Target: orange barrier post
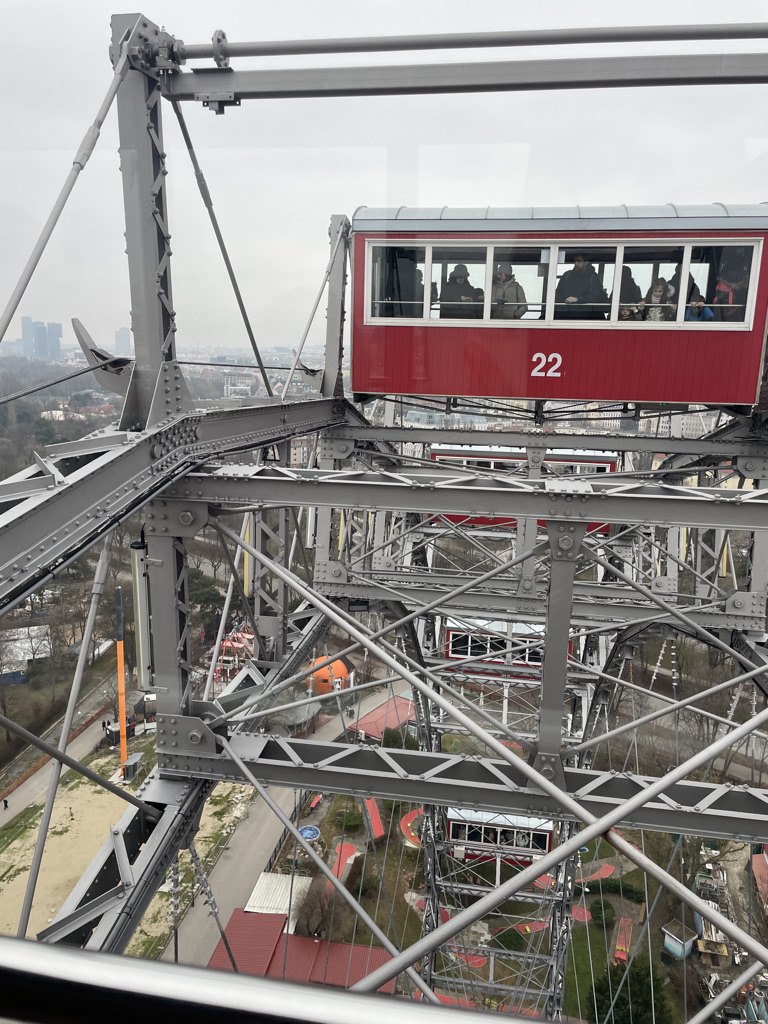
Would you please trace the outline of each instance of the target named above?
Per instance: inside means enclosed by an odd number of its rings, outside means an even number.
[[[124,658],[124,641],[122,597],[122,588],[118,586],[115,590],[115,596],[117,632],[116,638],[117,646],[118,711],[119,715],[120,739],[120,765],[121,777],[124,773],[124,764],[127,758],[126,711],[125,677]]]

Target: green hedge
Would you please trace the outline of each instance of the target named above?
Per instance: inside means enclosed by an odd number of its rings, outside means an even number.
[[[347,832],[356,831],[363,825],[363,818],[362,813],[354,810],[347,810],[341,809],[336,814],[336,822],[340,827],[345,828]]]
[[[595,925],[607,928],[613,924],[616,916],[616,912],[612,903],[603,897],[597,897],[590,905],[590,911],[592,915],[592,920]]]
[[[511,951],[521,951],[525,949],[527,945],[526,939],[513,927],[511,927],[498,934],[495,938],[497,945],[504,949]]]

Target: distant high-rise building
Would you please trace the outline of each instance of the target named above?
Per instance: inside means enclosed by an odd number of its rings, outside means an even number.
[[[62,324],[52,322],[47,324],[47,336],[48,358],[51,362],[60,359],[61,355],[61,350]]]
[[[46,325],[42,322],[32,322],[32,327],[34,346],[34,358],[43,361],[48,361],[48,337]]]
[[[22,330],[22,355],[26,358],[34,358],[34,345],[33,322],[31,317],[22,316],[21,320]]]
[[[131,345],[130,330],[126,327],[122,327],[115,332],[115,354],[119,356],[131,356]]]

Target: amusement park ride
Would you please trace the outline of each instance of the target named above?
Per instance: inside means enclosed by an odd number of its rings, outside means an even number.
[[[710,778],[709,768],[723,751],[765,738],[768,650],[764,625],[768,590],[768,434],[763,399],[768,207],[361,210],[331,219],[325,365],[316,399],[276,396],[265,374],[265,396],[233,410],[197,410],[176,354],[162,108],[201,102],[219,114],[247,99],[768,81],[764,59],[745,54],[244,72],[230,67],[230,59],[265,54],[768,36],[768,26],[603,30],[330,41],[290,45],[231,44],[217,31],[210,45],[185,45],[141,15],[114,16],[112,59],[116,78],[98,120],[75,159],[75,178],[89,157],[100,123],[115,96],[119,119],[135,360],[115,360],[76,330],[99,382],[125,397],[118,423],[88,438],[50,446],[35,465],[0,484],[0,601],[7,612],[140,511],[144,542],[135,553],[141,680],[157,696],[158,765],[36,947],[3,941],[4,1013],[26,1020],[70,1020],[56,1015],[56,995],[76,991],[82,1008],[102,1006],[112,986],[184,1005],[185,1020],[200,1020],[182,985],[162,969],[144,974],[127,962],[120,982],[87,976],[89,959],[51,946],[121,953],[181,848],[190,846],[203,807],[217,781],[247,781],[269,803],[267,784],[423,805],[424,909],[422,938],[401,950],[386,935],[380,938],[392,957],[353,988],[372,993],[397,976],[402,993],[560,1019],[582,850],[600,835],[690,910],[713,922],[748,958],[737,988],[768,966],[768,949],[613,829],[614,826],[768,844],[765,791]],[[254,731],[252,717],[310,664],[331,628],[412,687],[420,751],[313,742]],[[674,643],[678,637],[725,658],[732,690],[752,710],[742,722],[736,699],[711,740],[658,775],[632,771],[622,739],[653,729],[659,713],[645,715],[642,689],[624,669],[647,642]],[[226,706],[191,684],[187,543],[206,526],[247,553],[255,588],[246,614],[262,689],[230,692]],[[322,1020],[360,1011],[354,999],[332,1011],[322,995],[280,999],[254,981],[213,977],[195,997],[229,1021],[244,1011]],[[716,429],[697,437],[644,435],[638,425],[684,414],[693,403],[719,413]],[[492,949],[487,922],[513,928],[535,904],[537,923],[523,953]],[[501,266],[510,264],[526,295],[506,314],[495,297]],[[599,285],[580,306],[564,284],[586,262]],[[289,440],[317,435],[317,464],[288,465]],[[635,720],[617,727],[614,711],[628,685],[640,691]],[[342,339],[348,309],[353,402],[342,391]],[[748,536],[745,571],[738,580],[732,558],[736,531]],[[227,524],[247,513],[264,524],[249,540]],[[473,427],[421,424],[408,410]],[[312,547],[312,578],[300,570],[299,546]],[[450,278],[471,280],[473,294],[457,299]],[[386,1003],[386,1014],[422,1012],[403,1000]],[[30,880],[19,935],[25,936],[35,882]],[[26,283],[23,279],[0,323],[6,329]],[[469,754],[447,749],[446,735],[465,737]],[[669,285],[661,303],[649,296],[660,277]],[[677,692],[666,698],[669,721],[678,717]],[[279,462],[250,457],[268,450],[279,452]],[[599,755],[619,749],[618,769]],[[191,73],[186,60],[213,60]],[[498,972],[480,970],[493,952]]]

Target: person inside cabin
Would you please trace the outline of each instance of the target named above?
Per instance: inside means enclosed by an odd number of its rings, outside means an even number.
[[[675,270],[667,285],[670,301],[679,299],[681,277],[682,271],[682,264],[681,262],[676,265]],[[685,301],[687,305],[693,302],[703,301],[703,297],[699,288],[692,274],[689,272],[687,292]]]
[[[413,298],[410,303],[405,304],[404,316],[414,318],[421,318],[423,315],[423,304],[424,294],[423,271],[417,268],[414,271]]]
[[[498,267],[492,291],[491,314],[491,319],[521,319],[528,310],[524,289],[516,280],[511,263],[501,262]]]
[[[642,291],[635,281],[630,266],[624,265],[622,270],[619,301],[622,305],[633,306],[642,301]],[[613,299],[613,291],[609,296],[611,303]]]
[[[643,318],[637,305],[620,305],[618,313],[618,322],[638,321]]]
[[[555,295],[555,319],[575,319],[604,320],[606,313],[610,308],[607,294],[587,254],[583,252],[577,252],[573,257],[573,269],[566,271],[559,280]]]
[[[714,319],[714,315],[711,309],[704,304],[703,298],[699,297],[700,298],[691,302],[687,306],[684,318],[685,322],[709,322]]]
[[[737,249],[735,254],[730,250],[727,258],[721,264],[718,273],[714,296],[712,302],[714,319],[724,322],[741,322],[745,321],[746,303],[750,276],[747,261],[740,255],[741,251]]]
[[[447,281],[440,294],[440,318],[449,318],[472,319],[482,317],[484,292],[482,288],[474,288],[469,282],[469,272],[466,264],[457,264]]]
[[[675,320],[676,315],[676,307],[669,294],[668,282],[663,277],[654,280],[642,304],[642,319],[651,322],[663,322]]]

